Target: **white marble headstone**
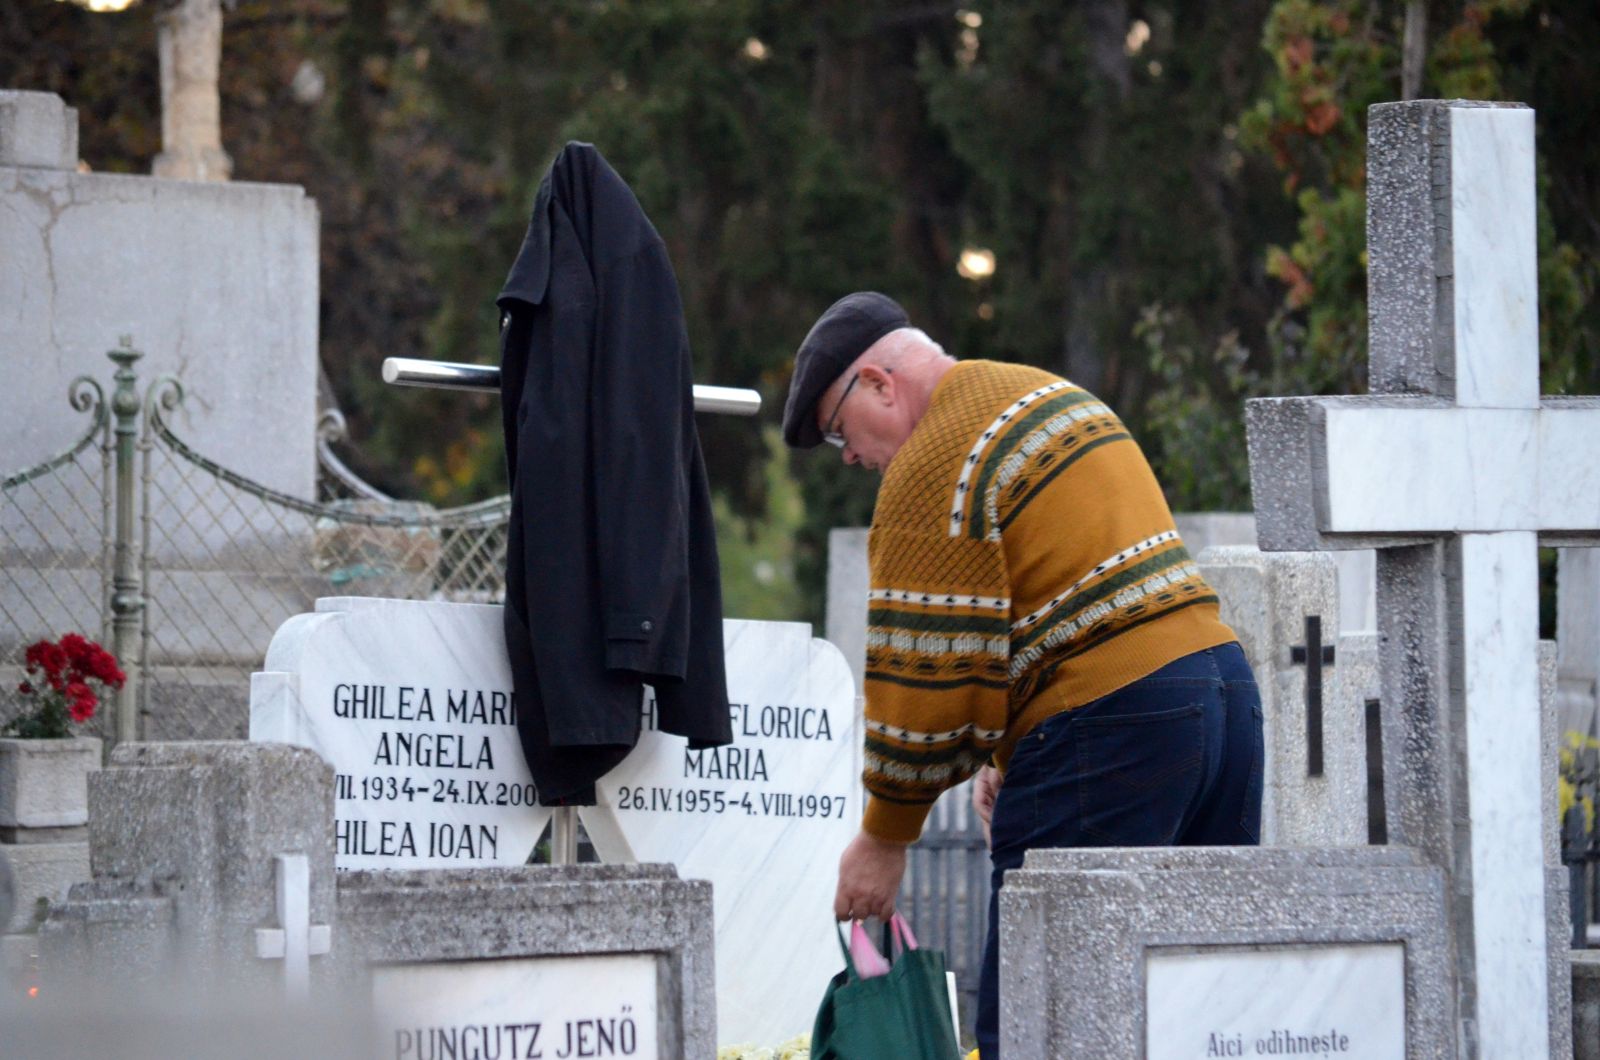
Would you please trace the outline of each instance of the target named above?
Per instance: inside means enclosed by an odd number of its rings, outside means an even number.
[[[377,1019],[378,1056],[390,1060],[430,1060],[441,1057],[657,1057],[657,968],[654,954],[507,959],[391,965],[372,969],[373,1004]]]
[[[714,886],[719,1041],[772,1045],[810,1030],[825,984],[842,966],[832,912],[839,856],[858,829],[862,812],[861,751],[853,678],[840,651],[799,623],[727,621],[725,635],[734,742],[726,748],[693,752],[682,739],[647,730],[634,753],[598,785],[601,808],[610,808],[626,840],[634,861],[674,863],[685,878],[710,879]],[[603,860],[612,860],[603,826],[590,823],[597,815],[584,810],[585,824]]]
[[[1190,1060],[1201,1057],[1250,1057],[1304,1055],[1360,1057],[1364,1060],[1402,1060],[1406,1058],[1404,944],[1279,946],[1248,950],[1205,950],[1173,953],[1153,952],[1146,957],[1146,1060]]]
[[[598,805],[579,812],[602,862],[670,862],[682,877],[711,880],[714,896],[719,1040],[771,1045],[809,1030],[827,980],[842,967],[831,912],[839,856],[858,829],[862,807],[859,713],[852,675],[841,653],[802,624],[727,620],[724,627],[734,740],[730,746],[690,752],[684,739],[656,731],[653,694],[642,698],[643,730],[635,752],[597,785]],[[333,764],[339,777],[336,810],[339,867],[421,868],[525,863],[551,812],[536,806],[513,723],[497,707],[512,689],[498,606],[340,598],[318,601],[318,613],[298,616],[281,627],[252,686],[251,737],[311,747]],[[477,840],[469,850],[459,838],[440,856],[428,856],[428,837],[444,832]],[[433,716],[419,716],[424,690]],[[421,747],[428,747],[432,764],[417,761]],[[396,849],[407,834],[417,850]]]
[[[316,751],[335,768],[336,866],[341,869],[402,869],[526,864],[551,812],[538,807],[518,737],[499,607],[365,598],[319,599],[316,612],[292,617],[273,637],[262,672],[252,675],[250,739],[293,744]]]

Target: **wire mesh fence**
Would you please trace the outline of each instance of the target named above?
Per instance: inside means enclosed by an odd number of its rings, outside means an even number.
[[[240,475],[196,452],[170,425],[170,415],[184,400],[182,384],[162,377],[129,405],[127,430],[138,432],[137,457],[124,465],[113,460],[112,419],[101,389],[89,379],[74,385],[73,406],[89,415],[90,425],[68,451],[0,480],[0,676],[20,678],[26,644],[74,630],[111,645],[114,555],[120,545],[132,555],[142,628],[131,653],[124,647],[122,665],[137,675],[138,732],[144,739],[243,739],[248,729],[249,674],[262,669],[273,632],[290,616],[311,610],[319,597],[360,596],[495,603],[502,597],[508,497],[448,510],[389,498],[359,480],[331,452],[341,425],[336,416],[324,418],[319,501],[292,496]],[[130,541],[119,541],[114,511],[121,476],[134,511]],[[0,698],[0,724],[15,714],[17,680],[6,680]],[[108,736],[110,724],[104,711],[90,728]]]
[[[25,646],[72,629],[108,642],[111,610],[111,419],[102,388],[92,379],[80,378],[69,388],[68,405],[83,417],[76,439],[62,451],[34,465],[0,476],[0,726],[14,716],[22,704],[16,690],[23,677]],[[106,720],[103,714],[88,723],[89,735],[101,735]]]

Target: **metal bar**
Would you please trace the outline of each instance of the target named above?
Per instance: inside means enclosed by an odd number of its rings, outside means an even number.
[[[564,806],[555,809],[552,816],[551,835],[551,865],[573,865],[578,863],[577,849],[578,811],[576,807]]]
[[[117,691],[115,724],[108,745],[136,741],[140,739],[138,706],[143,675],[144,601],[138,572],[142,551],[134,545],[134,485],[136,440],[140,408],[134,365],[143,355],[132,347],[132,338],[124,335],[120,347],[108,354],[118,367],[114,377],[117,385],[110,403],[115,420],[115,518],[114,575],[112,600],[113,650],[125,675],[125,684]],[[105,748],[108,761],[111,746]]]
[[[388,356],[382,364],[382,377],[385,382],[393,385],[479,392],[500,390],[500,371],[499,367]],[[699,412],[752,417],[760,411],[761,395],[755,390],[695,384],[693,389],[695,410]]]

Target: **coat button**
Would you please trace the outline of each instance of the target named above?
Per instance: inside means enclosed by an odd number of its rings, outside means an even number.
[[[643,620],[640,625],[641,630],[645,632],[650,632],[653,628],[653,623],[649,620]]]

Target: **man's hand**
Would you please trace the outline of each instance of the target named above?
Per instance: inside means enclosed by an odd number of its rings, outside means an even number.
[[[841,856],[834,911],[839,921],[875,917],[887,922],[893,914],[897,893],[906,867],[907,845],[880,839],[861,831]]]
[[[983,826],[986,841],[992,845],[991,822],[994,807],[1002,779],[996,767],[986,765],[980,769],[974,778],[972,793],[972,805]]]

